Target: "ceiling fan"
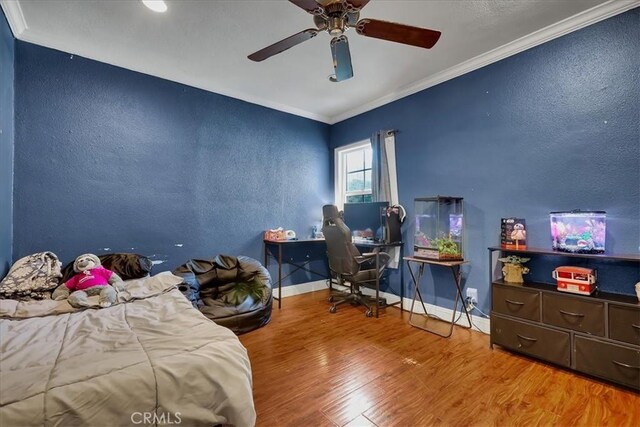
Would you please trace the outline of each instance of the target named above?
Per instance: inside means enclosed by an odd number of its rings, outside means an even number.
[[[353,72],[348,40],[344,33],[350,28],[355,28],[358,34],[366,36],[429,49],[433,47],[440,37],[441,32],[407,25],[367,18],[359,20],[360,11],[370,0],[324,0],[321,4],[314,0],[288,0],[293,4],[312,14],[316,28],[309,28],[273,44],[249,55],[249,59],[258,62],[266,59],[314,37],[321,31],[327,31],[332,37],[330,44],[335,74],[329,78],[334,82],[339,82],[353,77]]]

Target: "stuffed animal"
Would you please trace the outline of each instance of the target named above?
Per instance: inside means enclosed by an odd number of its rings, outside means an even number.
[[[122,290],[124,287],[124,283],[120,277],[115,273],[102,267],[100,260],[95,254],[84,254],[76,258],[73,266],[74,270],[77,274],[56,289],[52,295],[52,299],[57,300],[68,299],[68,302],[74,307],[88,307],[91,305],[87,296],[99,295],[99,305],[104,308],[113,305],[116,301],[116,290]]]

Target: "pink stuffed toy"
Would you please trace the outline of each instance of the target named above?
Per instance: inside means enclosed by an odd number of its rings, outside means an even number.
[[[68,299],[69,303],[75,307],[89,307],[91,304],[88,299],[89,296],[99,295],[99,303],[100,307],[108,307],[112,305],[116,302],[116,290],[122,290],[123,286],[123,280],[115,273],[102,267],[100,260],[95,254],[84,254],[75,259],[74,265],[74,270],[78,273],[55,290],[52,296],[54,300]]]

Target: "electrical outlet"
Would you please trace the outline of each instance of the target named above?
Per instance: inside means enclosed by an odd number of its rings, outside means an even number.
[[[477,304],[478,302],[478,293],[477,289],[473,288],[469,288],[467,289],[466,290],[466,296],[467,298],[471,298],[472,303]]]

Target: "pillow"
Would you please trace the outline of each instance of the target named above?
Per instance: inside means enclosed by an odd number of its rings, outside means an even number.
[[[56,255],[51,252],[40,252],[21,258],[13,264],[7,275],[0,283],[0,298],[5,299],[30,300],[33,299],[48,299],[51,295],[51,291],[59,285],[59,281],[62,276],[61,271],[61,263]]]
[[[112,271],[119,275],[124,280],[129,280],[141,278],[150,274],[153,265],[151,260],[145,256],[137,254],[127,253],[114,253],[110,254],[98,255],[103,267]],[[73,269],[74,260],[65,266],[62,272],[63,277],[61,282],[64,283],[76,274]]]

